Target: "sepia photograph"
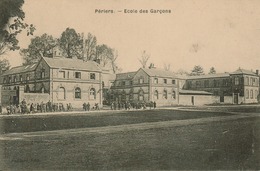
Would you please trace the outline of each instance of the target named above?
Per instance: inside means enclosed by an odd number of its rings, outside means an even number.
[[[260,5],[260,0],[72,0],[0,0],[0,170],[181,170],[260,170]]]

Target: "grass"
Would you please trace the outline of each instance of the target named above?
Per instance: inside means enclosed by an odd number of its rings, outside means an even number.
[[[79,114],[71,115],[60,115],[56,114],[52,115],[29,116],[23,115],[24,116],[6,117],[0,118],[0,133],[28,132],[41,131],[68,129],[80,128],[95,127],[109,126],[140,123],[151,122],[165,121],[174,120],[179,120],[190,119],[211,117],[215,116],[219,116],[232,115],[227,113],[219,112],[205,112],[197,111],[193,112],[170,110],[165,110],[161,110],[129,111],[115,114],[111,111],[104,113],[98,113],[90,115]]]
[[[3,158],[0,162],[0,166],[4,166],[2,170],[32,170],[36,169],[41,170],[185,170],[189,169],[196,170],[200,169],[207,170],[225,169],[226,170],[242,170],[246,169],[259,170],[260,144],[260,117],[256,118],[250,118],[221,122],[212,122],[205,124],[201,124],[185,126],[150,129],[146,130],[125,131],[110,133],[96,133],[64,134],[53,136],[42,136],[10,141],[0,141],[0,146]]]

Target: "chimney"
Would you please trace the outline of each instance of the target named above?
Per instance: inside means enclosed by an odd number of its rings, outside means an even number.
[[[258,76],[259,74],[259,70],[257,68],[256,73]]]

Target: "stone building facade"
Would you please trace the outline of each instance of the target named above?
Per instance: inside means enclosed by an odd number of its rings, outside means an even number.
[[[44,96],[44,102],[50,101],[53,103],[61,103],[66,104],[71,103],[73,107],[80,108],[84,102],[89,102],[92,107],[96,103],[102,106],[102,71],[96,62],[89,61],[85,62],[81,60],[75,59],[64,58],[60,56],[57,56],[52,58],[48,58],[42,57],[39,62],[31,65],[15,67],[3,73],[1,77],[2,90],[2,103],[8,103],[18,104],[25,98],[28,102],[32,101],[28,94],[39,98],[38,103],[39,103],[43,100],[42,96]],[[23,89],[24,94],[21,94],[21,89]],[[9,93],[10,97],[7,97]],[[3,96],[4,92],[5,96]]]

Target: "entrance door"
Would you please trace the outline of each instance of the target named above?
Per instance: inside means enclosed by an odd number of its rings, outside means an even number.
[[[234,95],[234,104],[238,104],[238,94],[236,92]]]
[[[224,96],[220,96],[220,102],[224,102]]]

